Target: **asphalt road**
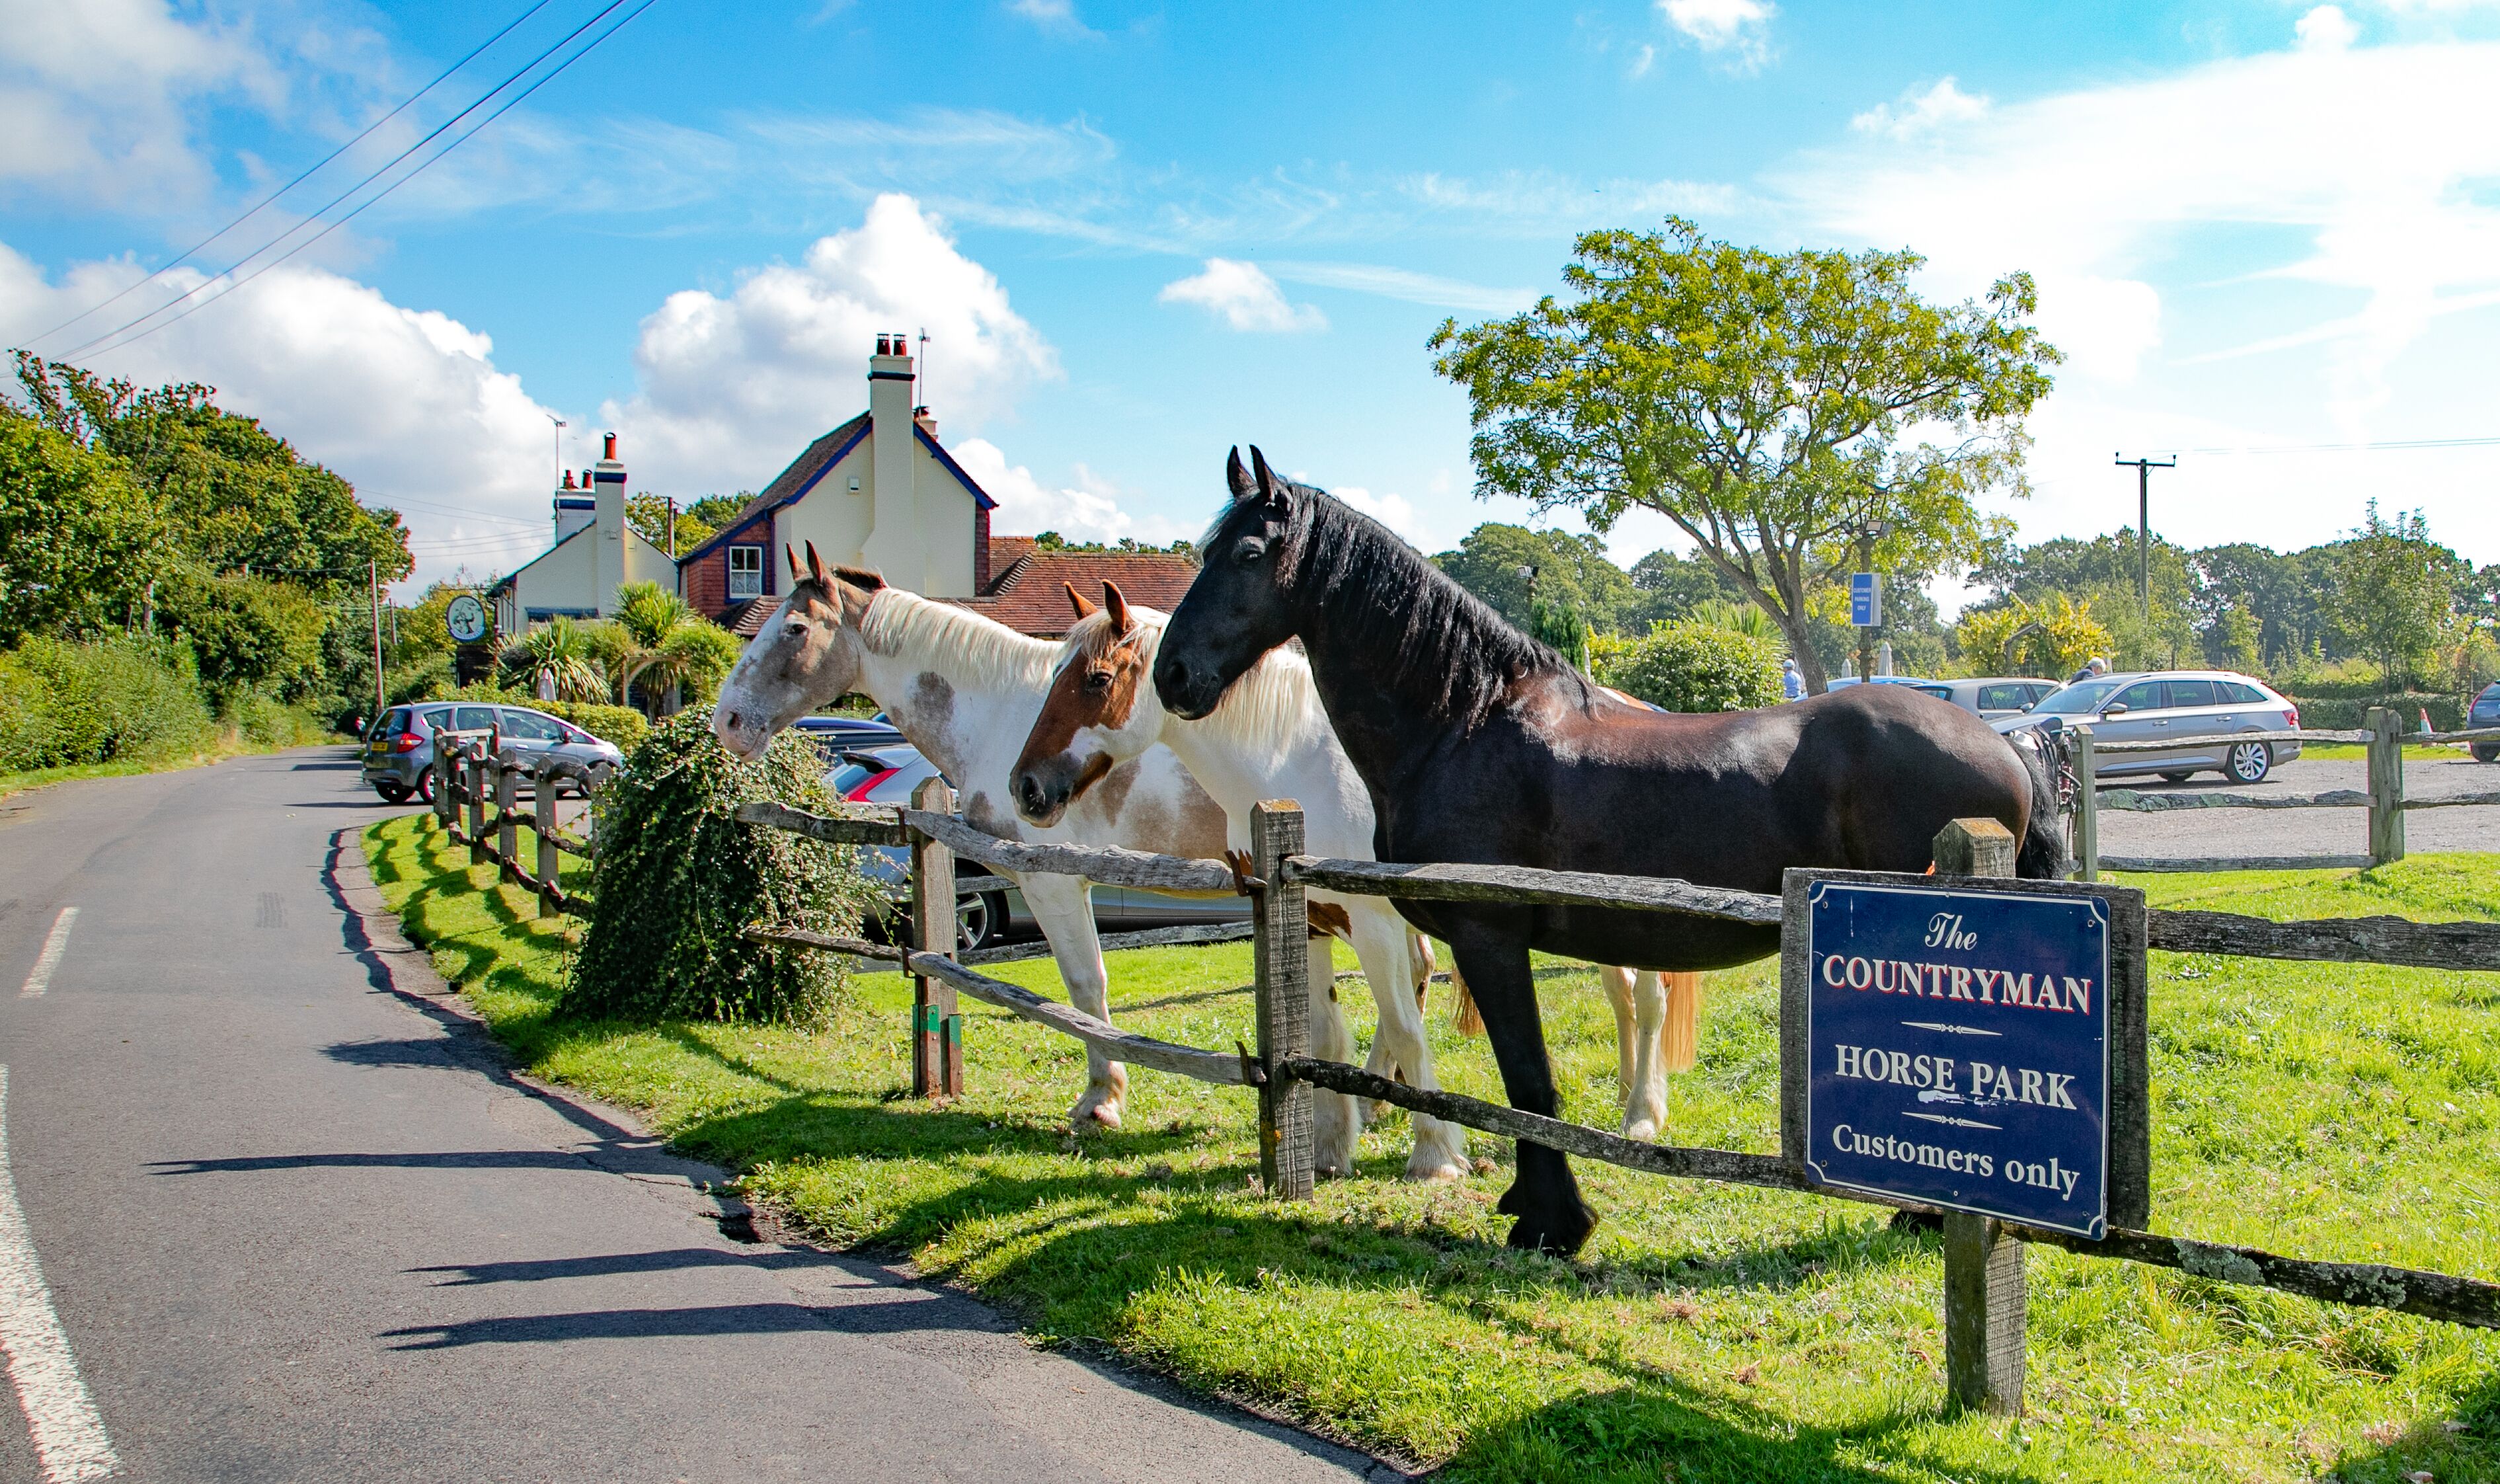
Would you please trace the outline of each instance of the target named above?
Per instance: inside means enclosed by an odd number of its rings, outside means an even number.
[[[1185,1402],[1155,1383],[1026,1347],[997,1314],[872,1263],[731,1238],[699,1183],[707,1174],[597,1109],[543,1097],[513,1078],[476,1030],[422,1001],[431,974],[391,934],[369,942],[350,905],[371,895],[351,835],[380,811],[337,750],[247,759],[188,773],[64,785],[0,803],[0,1326],[20,1408],[0,1405],[0,1481],[551,1480],[1337,1480],[1395,1472],[1288,1430]]]
[[[2364,854],[2367,849],[2367,809],[2359,808],[2173,810],[2155,813],[2103,811],[2098,815],[2103,854],[2154,858]],[[2366,765],[2360,760],[2323,762],[2301,759],[2277,766],[2264,783],[2248,787],[2207,772],[2175,786],[2155,775],[2105,779],[2103,785],[2151,792],[2232,792],[2263,795],[2367,789]],[[2500,807],[2455,807],[2406,811],[2407,852],[2500,851]],[[2460,748],[2451,757],[2407,759],[2404,785],[2409,800],[2500,791],[2500,764],[2477,764]]]

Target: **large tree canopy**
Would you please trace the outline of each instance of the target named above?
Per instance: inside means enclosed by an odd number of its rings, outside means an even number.
[[[1879,568],[1921,574],[1961,568],[2005,541],[2011,524],[1980,513],[1975,498],[1990,488],[2024,494],[2023,419],[2048,388],[2056,353],[2030,322],[2037,295],[2026,274],[1998,280],[1982,301],[1937,307],[1915,294],[1909,280],[1924,260],[1913,252],[1769,251],[1706,240],[1693,223],[1671,218],[1662,232],[1598,231],[1582,235],[1563,277],[1574,297],[1464,330],[1448,320],[1432,338],[1436,370],[1469,392],[1478,493],[1521,495],[1541,510],[1574,507],[1600,532],[1633,507],[1660,511],[1783,629],[1812,689],[1825,685],[1809,605],[1852,562],[1859,534],[1879,520],[1888,528],[1874,549]]]

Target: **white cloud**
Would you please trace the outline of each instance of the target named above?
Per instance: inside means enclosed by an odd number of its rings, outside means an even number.
[[[368,504],[398,508],[413,533],[420,583],[466,564],[474,573],[504,571],[543,549],[549,535],[552,445],[546,410],[524,392],[517,377],[495,367],[489,338],[441,313],[397,306],[367,285],[318,268],[292,262],[154,335],[86,360],[97,372],[146,385],[197,379],[214,385],[219,406],[257,417],[303,452],[350,480]],[[141,271],[123,261],[81,265],[55,284],[26,258],[0,245],[0,343],[17,343],[138,280]],[[169,276],[169,291],[188,290],[202,280],[186,272]]]
[[[2316,7],[2302,16],[2295,23],[2295,36],[2301,49],[2311,50],[2338,50],[2350,47],[2358,37],[2358,29],[2340,7],[2329,4]]]
[[[1330,262],[1269,262],[1273,279],[1363,292],[1424,305],[1480,313],[1512,313],[1534,305],[1538,296],[1533,289],[1487,286],[1382,265]]]
[[[1636,79],[1646,76],[1653,66],[1656,58],[1656,49],[1653,45],[1644,44],[1638,47],[1632,61],[1628,68],[1628,76]]]
[[[1733,60],[1744,67],[1759,66],[1767,56],[1767,29],[1778,10],[1767,0],[1658,0],[1658,8],[1668,23],[1707,52],[1729,52]]]
[[[1122,508],[1120,488],[1080,462],[1074,466],[1075,485],[1048,487],[1024,465],[1010,465],[1003,451],[987,440],[973,437],[948,445],[960,464],[999,504],[992,516],[992,530],[998,534],[1035,535],[1048,530],[1075,540],[1114,543],[1127,536],[1158,546],[1190,533],[1162,516],[1134,517]]]
[[[957,250],[942,225],[908,196],[888,193],[872,202],[861,226],[816,241],[799,264],[778,264],[751,272],[726,297],[702,289],[679,290],[643,320],[634,358],[640,386],[634,397],[602,408],[603,423],[631,435],[637,482],[690,493],[760,487],[810,440],[866,406],[865,362],[876,334],[889,329],[930,334],[922,394],[949,426],[974,429],[1007,410],[1027,386],[1060,375],[1055,352],[1016,312],[994,275]]]
[[[115,208],[198,198],[212,185],[211,172],[194,148],[190,111],[212,99],[239,97],[270,109],[287,91],[279,71],[244,26],[184,22],[161,0],[0,0],[0,182]]]
[[[1363,487],[1345,486],[1330,490],[1337,499],[1385,525],[1421,548],[1426,544],[1421,518],[1413,503],[1403,496],[1392,493],[1376,496]]]
[[[1894,104],[1879,105],[1853,117],[1850,124],[1855,131],[1906,140],[1951,124],[1973,122],[1987,115],[1991,101],[1986,96],[1961,92],[1954,77],[1946,76],[1925,90],[1909,89]]]
[[[1071,0],[1008,0],[1006,8],[1009,12],[1033,22],[1044,31],[1069,35],[1090,36],[1095,34],[1078,17]]]
[[[1198,304],[1223,319],[1233,330],[1248,332],[1285,332],[1326,329],[1327,318],[1314,305],[1290,306],[1274,280],[1251,262],[1212,256],[1200,274],[1166,284],[1158,295],[1159,302]]]

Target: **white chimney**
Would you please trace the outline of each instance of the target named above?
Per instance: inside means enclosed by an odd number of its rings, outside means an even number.
[[[878,336],[869,370],[872,455],[869,535],[862,544],[863,558],[894,584],[915,591],[926,591],[928,560],[923,547],[915,483],[914,373],[905,336],[899,333]]]
[[[555,541],[560,542],[593,521],[595,509],[594,499],[588,487],[576,486],[572,469],[564,470],[562,486],[553,494]]]
[[[626,580],[626,470],[616,457],[616,434],[606,433],[603,456],[592,472],[596,530],[596,603],[601,617],[609,616],[616,608],[616,591]]]

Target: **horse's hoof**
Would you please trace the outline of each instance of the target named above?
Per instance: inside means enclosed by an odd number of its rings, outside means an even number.
[[[1646,1117],[1628,1118],[1622,1129],[1622,1137],[1628,1139],[1645,1142],[1656,1141],[1660,1136],[1660,1128],[1656,1122]]]
[[[1071,1127],[1078,1132],[1085,1131],[1090,1123],[1105,1131],[1117,1131],[1122,1125],[1122,1114],[1118,1105],[1108,1101],[1089,1101],[1079,1104],[1071,1115]]]
[[[1507,1239],[1510,1246],[1563,1257],[1578,1253],[1595,1227],[1595,1215],[1583,1204],[1575,1202],[1568,1207],[1522,1217],[1516,1222]]]
[[[1410,1160],[1401,1176],[1407,1181],[1422,1183],[1464,1180],[1471,1171],[1471,1167],[1463,1159],[1442,1156],[1423,1157]]]

